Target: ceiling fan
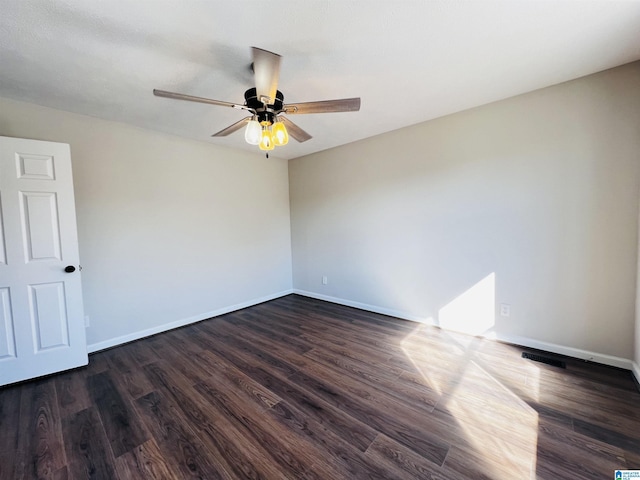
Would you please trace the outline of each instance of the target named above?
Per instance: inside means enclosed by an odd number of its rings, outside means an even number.
[[[352,98],[289,104],[285,104],[282,92],[278,90],[281,56],[259,48],[252,47],[252,67],[255,78],[255,88],[248,89],[244,94],[245,100],[244,104],[238,104],[155,89],[152,92],[157,96],[227,107],[249,111],[250,115],[212,135],[214,137],[226,136],[246,126],[245,139],[249,144],[258,145],[261,150],[270,151],[275,147],[287,144],[289,135],[299,142],[304,142],[313,137],[283,115],[358,111],[360,107],[360,97]]]

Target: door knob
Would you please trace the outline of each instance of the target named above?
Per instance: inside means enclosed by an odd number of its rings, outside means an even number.
[[[75,271],[77,269],[73,266],[72,265],[65,267],[64,271],[68,273],[71,273]]]

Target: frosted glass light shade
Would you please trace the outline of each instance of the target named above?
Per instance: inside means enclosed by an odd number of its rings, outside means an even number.
[[[259,145],[260,150],[267,151],[273,150],[275,146],[273,141],[271,129],[269,127],[265,127],[262,129],[262,133]]]
[[[276,146],[282,146],[288,144],[289,136],[284,123],[279,121],[273,125],[272,129],[273,141]]]
[[[262,135],[262,129],[260,124],[257,120],[253,119],[247,123],[245,131],[245,139],[247,143],[252,145],[256,145],[260,144],[261,139]]]

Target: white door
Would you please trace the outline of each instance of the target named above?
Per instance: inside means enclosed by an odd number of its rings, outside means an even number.
[[[88,362],[86,345],[70,153],[69,145],[49,142],[0,137],[0,386],[84,365]]]

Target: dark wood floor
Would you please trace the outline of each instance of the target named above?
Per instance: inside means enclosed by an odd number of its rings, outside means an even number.
[[[294,295],[92,355],[89,367],[0,390],[0,479],[175,478],[355,479],[359,478],[496,479],[611,479],[615,469],[640,469],[640,397],[629,372],[567,359],[567,370],[521,359],[522,349]]]

